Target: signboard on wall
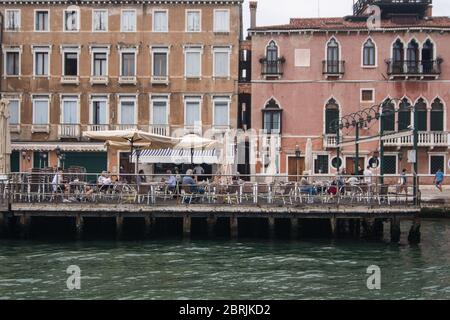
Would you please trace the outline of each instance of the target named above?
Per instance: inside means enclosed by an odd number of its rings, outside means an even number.
[[[416,163],[416,151],[414,150],[408,150],[408,163]]]

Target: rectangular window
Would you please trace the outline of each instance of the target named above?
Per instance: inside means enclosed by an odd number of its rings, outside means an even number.
[[[35,31],[49,31],[49,11],[46,11],[39,10],[35,11]]]
[[[201,77],[201,52],[199,51],[186,51],[185,56],[185,77],[190,78],[197,78]]]
[[[121,22],[121,31],[124,32],[135,32],[136,30],[136,11],[134,10],[124,10],[122,11]]]
[[[121,100],[120,103],[120,109],[121,115],[120,120],[120,124],[134,125],[135,123],[135,101],[133,100]]]
[[[47,52],[35,52],[35,75],[38,76],[48,76],[49,74],[49,53]]]
[[[162,101],[158,100],[152,102],[152,124],[155,125],[167,125],[168,122],[167,101]]]
[[[229,32],[229,19],[230,21],[229,14],[229,10],[215,10],[214,13],[214,32]]]
[[[224,127],[229,125],[229,102],[227,101],[214,101],[214,126],[220,126]]]
[[[8,31],[18,31],[20,28],[20,10],[5,10],[5,29]]]
[[[49,122],[49,99],[47,98],[35,98],[33,101],[33,124],[38,124],[36,125],[44,124],[48,124]]]
[[[374,90],[370,89],[363,89],[365,90],[361,90],[361,102],[374,102]]]
[[[135,70],[135,53],[122,53],[121,55],[122,59],[122,63],[121,76],[129,76],[133,77],[136,75]]]
[[[64,13],[64,31],[72,32],[77,31],[79,31],[79,12],[76,10],[65,10]]]
[[[77,76],[78,74],[78,54],[73,52],[65,52],[64,55],[64,75],[67,76]]]
[[[201,12],[197,10],[195,11],[188,10],[186,14],[186,31],[189,32],[200,32],[201,30]]]
[[[393,175],[397,174],[397,157],[394,155],[385,155],[384,158],[384,173],[387,174],[391,174]]]
[[[19,114],[20,116],[20,104],[19,100],[9,100],[9,110],[10,114],[9,123],[13,125],[17,125],[20,123],[19,118],[20,120]]]
[[[153,55],[153,76],[167,76],[167,52],[154,52]]]
[[[61,124],[77,124],[78,122],[78,100],[71,98],[73,99],[67,99],[63,98],[62,103],[62,115]]]
[[[214,53],[214,77],[229,77],[229,64],[230,64],[229,60],[230,54],[229,56],[229,51],[220,50],[220,51],[215,50]]]
[[[430,156],[430,174],[435,175],[438,170],[445,172],[445,156],[441,155],[434,155]]]
[[[108,11],[106,10],[93,10],[93,31],[96,32],[104,32],[108,30]]]
[[[9,76],[16,76],[20,75],[20,53],[18,52],[6,52],[6,75]]]
[[[314,170],[315,174],[328,174],[329,162],[329,156],[327,155],[317,155],[317,157],[314,161]]]
[[[93,75],[96,76],[107,76],[107,53],[94,52],[93,55]]]
[[[201,123],[200,102],[201,101],[186,101],[185,106],[185,125],[188,126],[195,126],[200,124]]]
[[[154,11],[153,18],[153,31],[156,32],[168,32],[168,12],[165,10],[156,10],[158,11]]]
[[[103,125],[108,124],[107,113],[107,103],[106,99],[98,99],[98,98],[92,100],[92,118],[91,123],[95,125]]]

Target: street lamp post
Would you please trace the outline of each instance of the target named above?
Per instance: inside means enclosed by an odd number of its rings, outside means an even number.
[[[296,167],[296,177],[298,183],[299,173],[299,162],[301,154],[301,153],[299,145],[296,145],[295,148]]]

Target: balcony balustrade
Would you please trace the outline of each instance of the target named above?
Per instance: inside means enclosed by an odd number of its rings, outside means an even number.
[[[395,61],[391,59],[386,61],[388,68],[387,72],[390,77],[410,77],[408,76],[417,77],[433,77],[437,78],[441,73],[441,64],[443,60],[439,58],[436,60],[426,60],[408,61],[410,60],[402,61]]]
[[[283,66],[285,62],[285,57],[284,59],[283,57],[275,60],[270,60],[266,58],[259,59],[262,66],[262,70],[261,72],[263,76],[268,77],[281,77],[283,74]]]
[[[167,123],[166,125],[162,124],[152,124],[150,125],[149,126],[149,131],[150,133],[165,136],[169,136],[170,134],[170,127]]]
[[[91,75],[90,80],[91,85],[95,85],[98,84],[102,85],[106,85],[109,83],[109,79],[108,76],[92,76]]]
[[[58,127],[58,136],[60,139],[65,138],[76,138],[76,139],[80,138],[80,125],[78,124],[60,124]]]
[[[448,139],[449,132],[418,132],[418,147],[428,147],[432,148],[437,147],[448,147],[449,137]],[[411,135],[409,136],[399,137],[385,140],[384,144],[385,146],[400,147],[413,147],[413,136]]]
[[[328,77],[341,77],[344,75],[345,71],[345,61],[339,60],[324,60],[323,62],[322,60],[323,68],[323,74]]]
[[[66,84],[79,85],[79,77],[77,76],[67,75],[63,75],[65,76],[62,76],[60,81],[62,85],[63,84]]]

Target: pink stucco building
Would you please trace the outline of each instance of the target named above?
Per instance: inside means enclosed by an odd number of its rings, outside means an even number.
[[[274,26],[256,26],[255,17],[256,3],[251,3],[252,25],[250,29],[252,61],[252,114],[251,121],[253,129],[262,129],[277,142],[267,144],[275,158],[278,173],[294,175],[304,170],[304,155],[308,138],[313,144],[313,165],[311,169],[315,174],[336,174],[336,132],[329,126],[336,118],[379,104],[389,97],[395,100],[391,107],[398,111],[394,116],[385,117],[384,124],[386,132],[407,130],[413,126],[413,114],[408,107],[415,107],[418,113],[419,147],[418,157],[419,173],[423,181],[430,180],[437,169],[443,169],[445,174],[450,172],[448,151],[449,147],[448,125],[450,118],[447,108],[450,102],[450,18],[432,16],[432,0],[396,1],[360,0],[355,4],[353,16],[335,18],[291,19],[289,24]],[[399,174],[404,167],[411,173],[412,165],[408,161],[408,150],[412,150],[412,135],[385,140],[385,174]],[[363,169],[380,150],[379,139],[360,144],[360,165]],[[348,145],[340,149],[342,167],[353,174],[354,168],[355,145]],[[363,138],[380,134],[380,121],[373,121],[362,126],[359,135]],[[354,140],[355,128],[344,128],[339,132],[345,141]],[[268,167],[263,160],[253,166],[251,171],[263,174]],[[301,150],[301,160],[295,157],[296,148]],[[379,10],[369,5],[379,5]]]

